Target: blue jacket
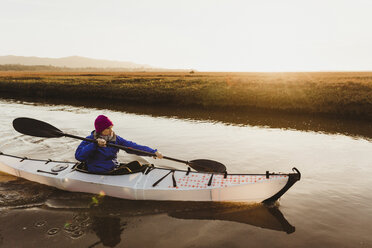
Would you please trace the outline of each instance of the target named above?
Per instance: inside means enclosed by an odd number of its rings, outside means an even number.
[[[85,162],[87,165],[89,172],[106,172],[110,171],[120,163],[117,160],[117,154],[120,150],[118,148],[110,147],[100,147],[95,143],[90,142],[86,141],[82,141],[78,147],[75,153],[75,157],[78,161]],[[130,141],[128,141],[116,135],[116,139],[115,142],[109,142],[116,144],[148,152],[154,153],[158,151],[146,146],[142,146]],[[86,138],[94,139],[94,131]]]

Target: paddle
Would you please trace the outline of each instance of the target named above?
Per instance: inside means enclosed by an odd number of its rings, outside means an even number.
[[[39,137],[49,138],[68,137],[74,138],[91,142],[97,143],[96,140],[81,137],[69,134],[63,132],[57,128],[45,122],[39,120],[23,117],[14,119],[13,124],[14,129],[20,133],[32,136]],[[186,161],[174,158],[163,156],[164,159],[166,159],[186,164],[197,171],[206,172],[212,172],[225,173],[226,169],[225,165],[216,161],[204,159],[199,159],[190,161]],[[156,157],[156,155],[152,153],[139,150],[132,148],[111,143],[107,143],[106,145],[112,147],[124,150],[127,152]]]

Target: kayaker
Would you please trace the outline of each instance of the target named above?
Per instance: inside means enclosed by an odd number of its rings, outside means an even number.
[[[103,115],[99,115],[95,120],[94,124],[95,128],[87,138],[92,139],[96,139],[97,143],[82,141],[78,147],[75,153],[75,157],[78,161],[85,162],[87,166],[88,172],[109,172],[119,168],[120,164],[117,160],[117,154],[120,149],[112,147],[107,147],[106,144],[108,142],[152,153],[156,155],[155,159],[156,158],[163,158],[162,154],[156,150],[146,146],[142,146],[135,143],[131,141],[126,140],[116,134],[112,129],[113,123],[108,117]]]

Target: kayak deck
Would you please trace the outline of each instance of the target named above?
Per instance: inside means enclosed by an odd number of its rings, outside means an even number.
[[[263,202],[267,203],[274,202],[280,198],[293,184],[300,180],[301,174],[296,168],[293,168],[295,173],[284,174],[280,173],[250,174],[241,174],[198,172],[187,170],[168,169],[149,166],[144,170],[139,172],[121,175],[95,174],[87,173],[77,170],[78,163],[70,162],[46,160],[31,159],[0,153],[0,171],[30,180],[58,188],[63,190],[99,194],[99,193],[120,198],[138,200],[190,201],[222,201],[245,202]]]

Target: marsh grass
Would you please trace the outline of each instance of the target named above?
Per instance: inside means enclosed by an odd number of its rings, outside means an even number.
[[[372,119],[372,72],[338,72],[282,73],[181,73],[174,72],[164,73],[149,72],[145,73],[123,73],[115,72],[111,73],[59,72],[0,72],[0,97],[31,97],[47,99],[59,98],[64,99],[77,99],[93,101],[105,101],[119,104],[124,103],[160,105],[190,107],[201,107],[210,109],[221,108],[234,111],[239,110],[284,111],[282,112],[330,115],[352,118]]]

